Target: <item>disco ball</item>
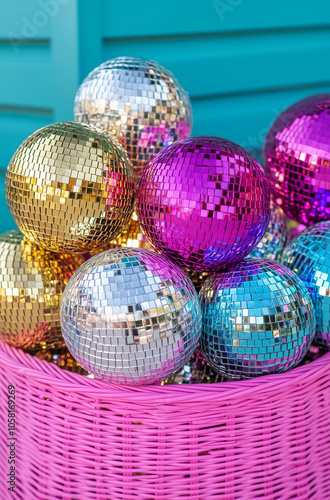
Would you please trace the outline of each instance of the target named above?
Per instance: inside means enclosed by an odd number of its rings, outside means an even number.
[[[181,267],[192,271],[207,272],[222,269],[246,256],[261,239],[267,227],[270,216],[270,193],[267,179],[262,168],[250,154],[239,146],[227,140],[213,137],[195,137],[178,142],[162,151],[151,162],[143,174],[138,192],[137,210],[141,226],[147,237],[157,250],[163,253]]]
[[[65,287],[69,279],[83,261],[80,257],[62,254],[51,253],[33,244],[17,229],[0,235],[0,336],[2,340],[15,347],[30,350],[48,346],[59,347],[64,345],[60,324],[60,302]]]
[[[115,383],[136,385],[153,383],[168,377],[186,363],[195,349],[200,335],[201,323],[201,310],[197,294],[191,282],[184,272],[164,257],[149,250],[120,248],[107,251],[90,259],[78,270],[68,284],[61,305],[61,321],[63,334],[68,348],[79,364],[99,378]]]
[[[189,136],[192,128],[192,112],[189,97],[187,93],[172,73],[156,62],[137,58],[119,57],[104,63],[92,71],[83,82],[78,90],[75,100],[74,112],[75,120],[94,124],[117,136],[124,146],[133,164],[136,175],[140,177],[144,169],[151,159],[165,147],[178,140],[183,139]]]
[[[316,319],[317,325],[314,343],[320,347],[324,347],[330,349],[330,263],[329,259],[330,251],[330,221],[325,221],[308,228],[295,238],[286,249],[282,257],[282,263],[295,272],[304,283],[310,293],[315,309]]]
[[[265,141],[264,150],[264,162],[269,173],[270,184],[276,201],[283,209],[286,215],[292,219],[308,226],[323,220],[330,219],[330,93],[308,97],[294,104],[281,113],[270,128]]]
[[[216,371],[234,379],[243,379],[263,375],[287,371],[298,363],[307,353],[315,333],[315,315],[309,292],[297,276],[283,265],[267,259],[248,258],[224,273],[210,276],[203,286],[200,295],[203,317],[203,327],[201,339],[201,346],[206,360]]]
[[[81,253],[103,245],[118,234],[128,223],[133,211],[135,192],[135,184],[132,169],[124,149],[115,138],[103,131],[80,123],[66,122],[49,125],[39,130],[26,139],[18,149],[10,161],[6,176],[6,197],[9,208],[17,224],[23,233],[40,246],[55,252]]]
[[[271,200],[271,211],[270,220],[266,231],[263,237],[250,253],[248,257],[266,258],[278,261],[280,261],[283,251],[290,239],[290,232],[286,222],[286,218],[282,209]]]

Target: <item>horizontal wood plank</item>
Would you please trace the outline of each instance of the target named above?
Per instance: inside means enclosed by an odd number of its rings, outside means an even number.
[[[157,5],[154,0],[145,0],[141,2],[135,0],[119,1],[103,0],[103,36],[113,38],[187,34],[193,34],[233,32],[278,29],[282,30],[288,28],[318,26],[330,24],[329,0],[303,0],[292,2],[285,0],[278,0],[274,2],[259,0],[180,0],[173,3],[164,2]]]
[[[32,64],[37,63],[51,63],[51,48],[49,39],[43,39],[45,40],[33,41],[35,42],[21,40],[10,43],[7,41],[0,41],[0,59],[1,63],[21,64],[28,63]],[[5,75],[10,79],[10,74]]]
[[[309,32],[276,34],[271,33],[231,36],[216,36],[200,38],[174,38],[167,40],[156,40],[152,43],[146,40],[126,41],[107,41],[104,45],[104,60],[124,55],[154,59],[172,71],[189,93],[193,96],[227,93],[243,92],[277,87],[326,82],[330,80],[330,73],[327,63],[330,52],[330,29]]]
[[[53,23],[60,14],[69,10],[72,3],[78,0],[12,0],[1,2],[0,13],[0,39],[12,41],[17,40],[35,40],[48,38],[52,38],[52,33]]]
[[[277,116],[287,107],[293,103],[309,95],[330,91],[330,84],[328,89],[318,86],[302,89],[295,89],[252,95],[246,95],[218,98],[193,100],[194,123],[192,133],[192,135],[212,135],[225,138],[233,141],[241,145],[252,153],[258,156],[262,147],[265,136],[269,128]]]
[[[55,100],[61,98],[56,93],[56,88],[54,88],[54,74],[52,65],[45,63],[35,63],[29,62],[18,64],[11,62],[0,63],[0,74],[7,76],[4,78],[0,78],[0,105],[11,105],[29,107],[52,108],[55,103]]]

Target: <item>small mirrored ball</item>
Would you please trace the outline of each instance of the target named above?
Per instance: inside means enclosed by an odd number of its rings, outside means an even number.
[[[191,281],[182,270],[163,256],[149,250],[120,248],[107,251],[93,257],[82,266],[74,275],[68,285],[61,304],[61,322],[64,339],[71,353],[80,365],[98,378],[119,384],[137,385],[157,383],[180,369],[188,360],[197,346],[201,329],[201,311],[198,296]]]

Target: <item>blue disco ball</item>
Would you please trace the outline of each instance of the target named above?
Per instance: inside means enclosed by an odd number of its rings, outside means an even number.
[[[267,259],[248,258],[223,273],[211,275],[204,284],[200,293],[203,317],[203,324],[201,340],[201,347],[207,362],[219,373],[233,379],[244,379],[262,375],[287,371],[298,363],[306,355],[315,333],[315,316],[312,302],[308,291],[300,279],[291,271],[281,264]]]
[[[304,283],[309,291],[315,308],[316,320],[317,325],[314,343],[320,347],[330,349],[330,263],[329,259],[330,253],[330,221],[325,221],[312,226],[301,233],[294,239],[286,249],[282,257],[282,263],[294,271]]]

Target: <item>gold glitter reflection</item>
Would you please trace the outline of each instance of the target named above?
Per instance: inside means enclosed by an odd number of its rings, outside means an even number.
[[[66,346],[59,348],[53,348],[41,349],[31,352],[31,354],[37,357],[41,360],[44,360],[50,363],[54,364],[60,368],[70,372],[75,373],[86,376],[90,378],[94,378],[94,376],[84,369],[72,356]]]
[[[29,350],[39,348],[44,348],[49,345],[56,346],[63,346],[64,342],[61,332],[59,313],[61,297],[68,281],[74,272],[84,261],[82,257],[63,254],[55,254],[47,251],[30,242],[18,229],[0,235],[0,336],[2,340],[15,347]]]
[[[154,249],[145,236],[142,231],[140,226],[136,212],[134,211],[131,219],[128,225],[121,234],[100,249],[94,249],[88,253],[91,256],[97,255],[100,252],[115,248],[143,248],[149,250],[154,250]]]

